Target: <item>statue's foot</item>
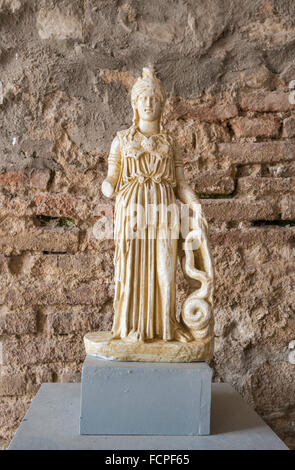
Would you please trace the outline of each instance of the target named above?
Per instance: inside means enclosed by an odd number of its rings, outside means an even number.
[[[140,333],[136,332],[135,333],[132,329],[128,334],[127,336],[122,336],[119,334],[115,334],[113,333],[111,337],[112,340],[119,340],[129,342],[134,342],[143,341],[140,335]]]
[[[185,342],[189,342],[194,340],[194,338],[193,336],[188,329],[184,329],[186,328],[181,326],[179,327],[177,327],[175,331],[174,338],[175,341]]]
[[[115,339],[120,340],[126,342],[134,343],[141,342],[141,343],[148,342],[156,342],[164,339],[160,336],[154,337],[153,339],[145,340],[139,332],[131,330],[128,334],[127,336],[123,337],[122,336],[113,334],[111,338],[113,340]],[[174,335],[172,341],[187,342],[194,340],[194,338],[187,328],[186,327],[182,325],[180,325],[175,328]]]
[[[111,339],[112,340],[116,340],[121,339],[121,336],[117,334],[114,334],[112,331],[111,336],[110,340]]]
[[[131,330],[128,335],[124,338],[124,341],[131,342],[144,342],[144,341],[140,333],[136,331],[133,331]]]

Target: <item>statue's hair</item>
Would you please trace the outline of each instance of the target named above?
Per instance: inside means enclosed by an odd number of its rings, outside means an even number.
[[[166,97],[165,91],[160,81],[156,76],[152,67],[151,66],[143,68],[142,75],[143,76],[139,77],[133,86],[131,92],[131,102],[133,110],[133,125],[137,126],[138,122],[137,101],[140,95],[145,91],[150,90],[157,96],[160,101],[164,104]]]

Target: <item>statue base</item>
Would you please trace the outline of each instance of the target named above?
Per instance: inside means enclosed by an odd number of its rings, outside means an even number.
[[[210,429],[211,390],[212,369],[204,362],[181,364],[148,363],[136,362],[119,362],[109,361],[90,356],[86,356],[82,370],[82,386],[81,403],[80,434],[95,435],[209,435]]]
[[[170,341],[158,340],[142,342],[132,342],[125,339],[111,339],[111,332],[96,332],[86,334],[84,339],[86,354],[93,355],[103,359],[122,361],[149,362],[189,362],[206,361],[210,360],[213,354],[213,342],[210,336],[203,339],[198,339],[186,343],[175,341]]]

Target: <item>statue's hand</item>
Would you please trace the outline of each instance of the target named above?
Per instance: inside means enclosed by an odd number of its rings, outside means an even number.
[[[112,182],[109,178],[107,178],[103,181],[102,185],[101,190],[102,188],[102,192],[104,195],[105,196],[109,198],[114,194],[115,188]]]

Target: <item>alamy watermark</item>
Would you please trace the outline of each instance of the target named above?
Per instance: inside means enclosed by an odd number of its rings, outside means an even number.
[[[200,212],[194,215],[191,208],[186,204],[177,205],[177,203],[165,204],[141,204],[133,202],[124,205],[122,202],[115,210],[111,204],[98,204],[95,209],[94,214],[97,218],[97,220],[93,227],[93,233],[95,238],[99,240],[113,239],[118,240],[146,239],[150,240],[154,239],[163,240],[167,239],[171,240],[175,240],[180,238],[185,239],[190,231],[202,226],[197,223],[201,220]],[[196,250],[199,246],[198,236],[192,239],[190,248]],[[196,208],[201,206],[196,204]]]

